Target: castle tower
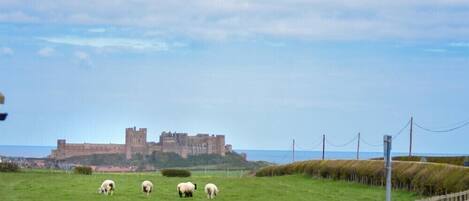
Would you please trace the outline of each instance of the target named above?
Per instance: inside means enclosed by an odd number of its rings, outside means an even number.
[[[216,135],[216,153],[220,155],[225,156],[225,136],[223,135]]]
[[[131,159],[132,155],[137,153],[146,154],[147,146],[147,129],[145,128],[139,128],[137,131],[136,127],[132,127],[134,128],[126,128],[126,139],[125,143],[126,147],[126,157],[127,159]]]
[[[65,157],[66,151],[65,144],[66,146],[66,140],[64,139],[59,139],[58,138],[57,143],[56,158],[61,158]]]

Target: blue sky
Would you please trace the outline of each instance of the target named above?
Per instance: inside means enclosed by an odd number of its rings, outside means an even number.
[[[465,1],[338,1],[177,1],[78,1],[27,1],[5,0],[0,3],[0,91],[6,95],[6,103],[0,110],[10,113],[8,120],[0,124],[0,144],[13,145],[55,145],[57,138],[65,138],[71,142],[123,143],[124,139],[124,128],[133,126],[149,128],[149,140],[155,140],[161,131],[226,134],[228,142],[238,149],[288,149],[293,137],[302,149],[309,149],[318,143],[322,134],[326,134],[328,140],[336,144],[346,143],[360,131],[365,140],[374,144],[381,143],[383,134],[396,134],[413,115],[416,122],[431,129],[449,128],[469,119],[469,3]],[[450,133],[434,134],[415,128],[414,152],[453,153],[469,153],[469,126]],[[408,149],[408,128],[395,140],[394,150],[404,152]],[[355,142],[346,147],[327,147],[331,150],[342,151],[354,150]],[[382,148],[363,145],[363,150],[380,152]]]

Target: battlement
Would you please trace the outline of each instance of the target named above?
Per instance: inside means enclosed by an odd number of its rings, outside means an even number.
[[[140,133],[144,132],[145,133],[147,132],[147,128],[139,128],[137,131],[136,127],[132,127],[130,128],[126,128],[126,132]]]
[[[169,131],[170,132],[167,132],[163,131],[160,136],[163,137],[183,137],[188,136],[188,133],[181,133],[173,132],[173,133]]]

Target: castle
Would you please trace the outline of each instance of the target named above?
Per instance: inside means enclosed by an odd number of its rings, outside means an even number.
[[[88,143],[78,144],[66,143],[66,139],[57,139],[57,149],[53,150],[50,156],[53,159],[60,160],[75,156],[83,156],[95,154],[125,154],[127,159],[131,159],[133,155],[138,153],[146,155],[155,152],[169,152],[176,153],[186,159],[189,155],[212,154],[225,155],[226,152],[231,152],[231,145],[225,145],[225,136],[223,135],[198,134],[194,136],[190,136],[186,133],[179,133],[163,132],[160,136],[159,142],[147,142],[147,128],[126,128],[125,133],[125,144],[92,144]]]

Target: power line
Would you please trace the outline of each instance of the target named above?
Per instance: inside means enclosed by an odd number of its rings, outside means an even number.
[[[398,136],[402,134],[405,129],[410,125],[411,121],[410,120],[404,125],[405,126],[401,128],[397,133],[392,136],[393,140],[395,140]]]
[[[298,149],[299,150],[304,151],[308,151],[313,150],[319,147],[322,143],[322,141],[318,141],[318,142],[309,148],[306,148],[297,144],[296,146]]]
[[[312,149],[316,149],[316,148],[320,147],[320,146],[322,143],[322,141],[319,141],[316,145],[312,147]]]
[[[469,125],[469,121],[466,122],[458,126],[452,128],[439,130],[431,129],[424,127],[419,124],[415,122],[414,123],[417,127],[421,129],[429,132],[438,133],[443,133],[450,132],[455,130],[460,129]]]
[[[361,141],[362,142],[365,144],[366,144],[373,147],[380,147],[384,145],[380,144],[375,144],[369,143],[362,138]]]
[[[358,135],[354,135],[356,136],[349,141],[343,144],[339,144],[339,145],[332,143],[328,140],[326,139],[327,144],[335,147],[344,147],[350,144],[355,141],[358,137]]]
[[[448,124],[440,127],[444,128],[453,127],[463,124],[467,122],[469,122],[469,119],[464,119],[466,120],[463,120],[449,124]]]

